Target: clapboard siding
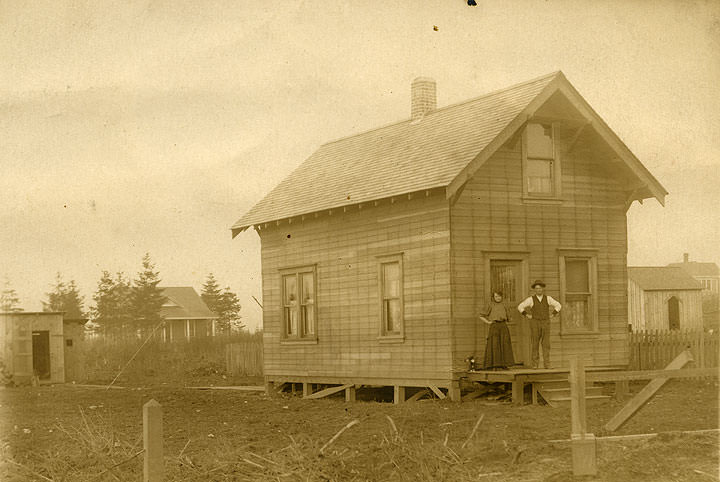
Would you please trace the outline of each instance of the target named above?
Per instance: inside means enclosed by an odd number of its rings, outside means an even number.
[[[553,366],[567,366],[569,355],[580,354],[593,366],[627,365],[627,279],[626,264],[627,238],[624,193],[620,182],[613,177],[606,165],[609,160],[598,159],[586,153],[565,154],[561,158],[562,197],[560,202],[530,203],[524,201],[522,194],[522,155],[519,141],[515,146],[501,148],[475,173],[451,207],[451,245],[453,296],[453,363],[456,368],[464,367],[464,359],[471,353],[482,358],[487,334],[486,325],[476,320],[477,311],[489,301],[489,287],[485,285],[485,252],[528,252],[529,282],[539,277],[547,283],[546,293],[560,300],[559,249],[595,249],[597,257],[597,297],[599,334],[589,335],[561,335],[559,320],[552,324],[551,349]],[[510,327],[516,357],[525,360],[528,354],[529,335],[526,322],[517,312]],[[561,154],[566,148],[560,138],[556,144]]]
[[[659,330],[663,331],[670,330],[668,300],[674,296],[679,300],[679,330],[698,330],[703,328],[702,295],[700,290],[643,290],[634,282],[630,279],[628,288],[629,298],[629,321],[635,331]]]
[[[264,369],[267,376],[296,376],[419,379],[451,379],[450,342],[449,207],[442,190],[394,201],[385,200],[379,203],[321,214],[318,218],[310,217],[261,228],[264,308]],[[317,276],[317,344],[282,344],[280,269],[315,264]],[[405,339],[402,343],[383,343],[378,340],[380,325],[380,301],[377,256],[402,253]]]

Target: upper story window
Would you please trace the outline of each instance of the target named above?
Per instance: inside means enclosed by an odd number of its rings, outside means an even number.
[[[317,321],[315,270],[313,266],[282,270],[282,289],[283,311],[282,315],[283,329],[283,335],[284,339],[314,340],[316,336],[316,321]]]
[[[379,258],[380,304],[380,319],[381,323],[380,330],[380,335],[381,339],[401,339],[404,335],[403,281],[403,271],[402,254],[384,256]]]
[[[556,157],[554,141],[554,129],[552,124],[530,123],[525,127],[523,147],[523,192],[525,197],[556,197],[560,195],[559,166]]]

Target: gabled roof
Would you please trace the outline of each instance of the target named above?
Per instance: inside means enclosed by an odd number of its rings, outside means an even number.
[[[678,267],[684,269],[690,276],[705,277],[716,277],[720,276],[720,269],[715,263],[709,262],[698,262],[690,261],[688,262],[672,263],[667,266],[674,267]]]
[[[210,310],[194,288],[190,287],[161,287],[163,294],[167,299],[166,303],[161,307],[161,315],[166,319],[216,319],[217,315]]]
[[[671,290],[702,290],[702,285],[680,268],[674,267],[628,267],[628,277],[633,281],[642,289],[648,291]]]
[[[639,187],[635,194],[635,199],[655,197],[662,203],[667,192],[597,115],[570,84],[560,71],[463,102],[434,110],[418,121],[407,120],[327,143],[321,147],[231,227],[234,235],[253,225],[291,217],[444,186],[448,199],[461,188],[493,153],[523,126],[527,121],[554,93],[561,91],[581,114],[589,125],[608,142],[637,178]]]

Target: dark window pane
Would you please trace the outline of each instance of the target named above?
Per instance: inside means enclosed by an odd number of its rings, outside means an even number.
[[[583,293],[589,293],[589,264],[587,259],[566,259],[565,267],[566,267],[566,292]]]

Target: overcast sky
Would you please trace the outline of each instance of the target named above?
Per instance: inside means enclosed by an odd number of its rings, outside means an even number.
[[[680,260],[686,250],[692,259],[720,262],[720,17],[720,2],[662,1],[478,1],[478,7],[468,7],[463,0],[355,2],[336,0],[291,2],[71,1],[0,2],[0,276],[10,279],[26,309],[38,309],[57,272],[77,281],[88,302],[103,269],[135,274],[146,251],[156,263],[165,284],[200,287],[208,271],[239,294],[247,324],[256,327],[262,316],[250,296],[261,298],[259,240],[252,231],[231,239],[229,226],[321,144],[329,140],[409,117],[409,86],[415,76],[431,76],[437,80],[439,107],[560,69],[670,193],[665,209],[652,199],[629,210],[629,264],[660,265]]]

